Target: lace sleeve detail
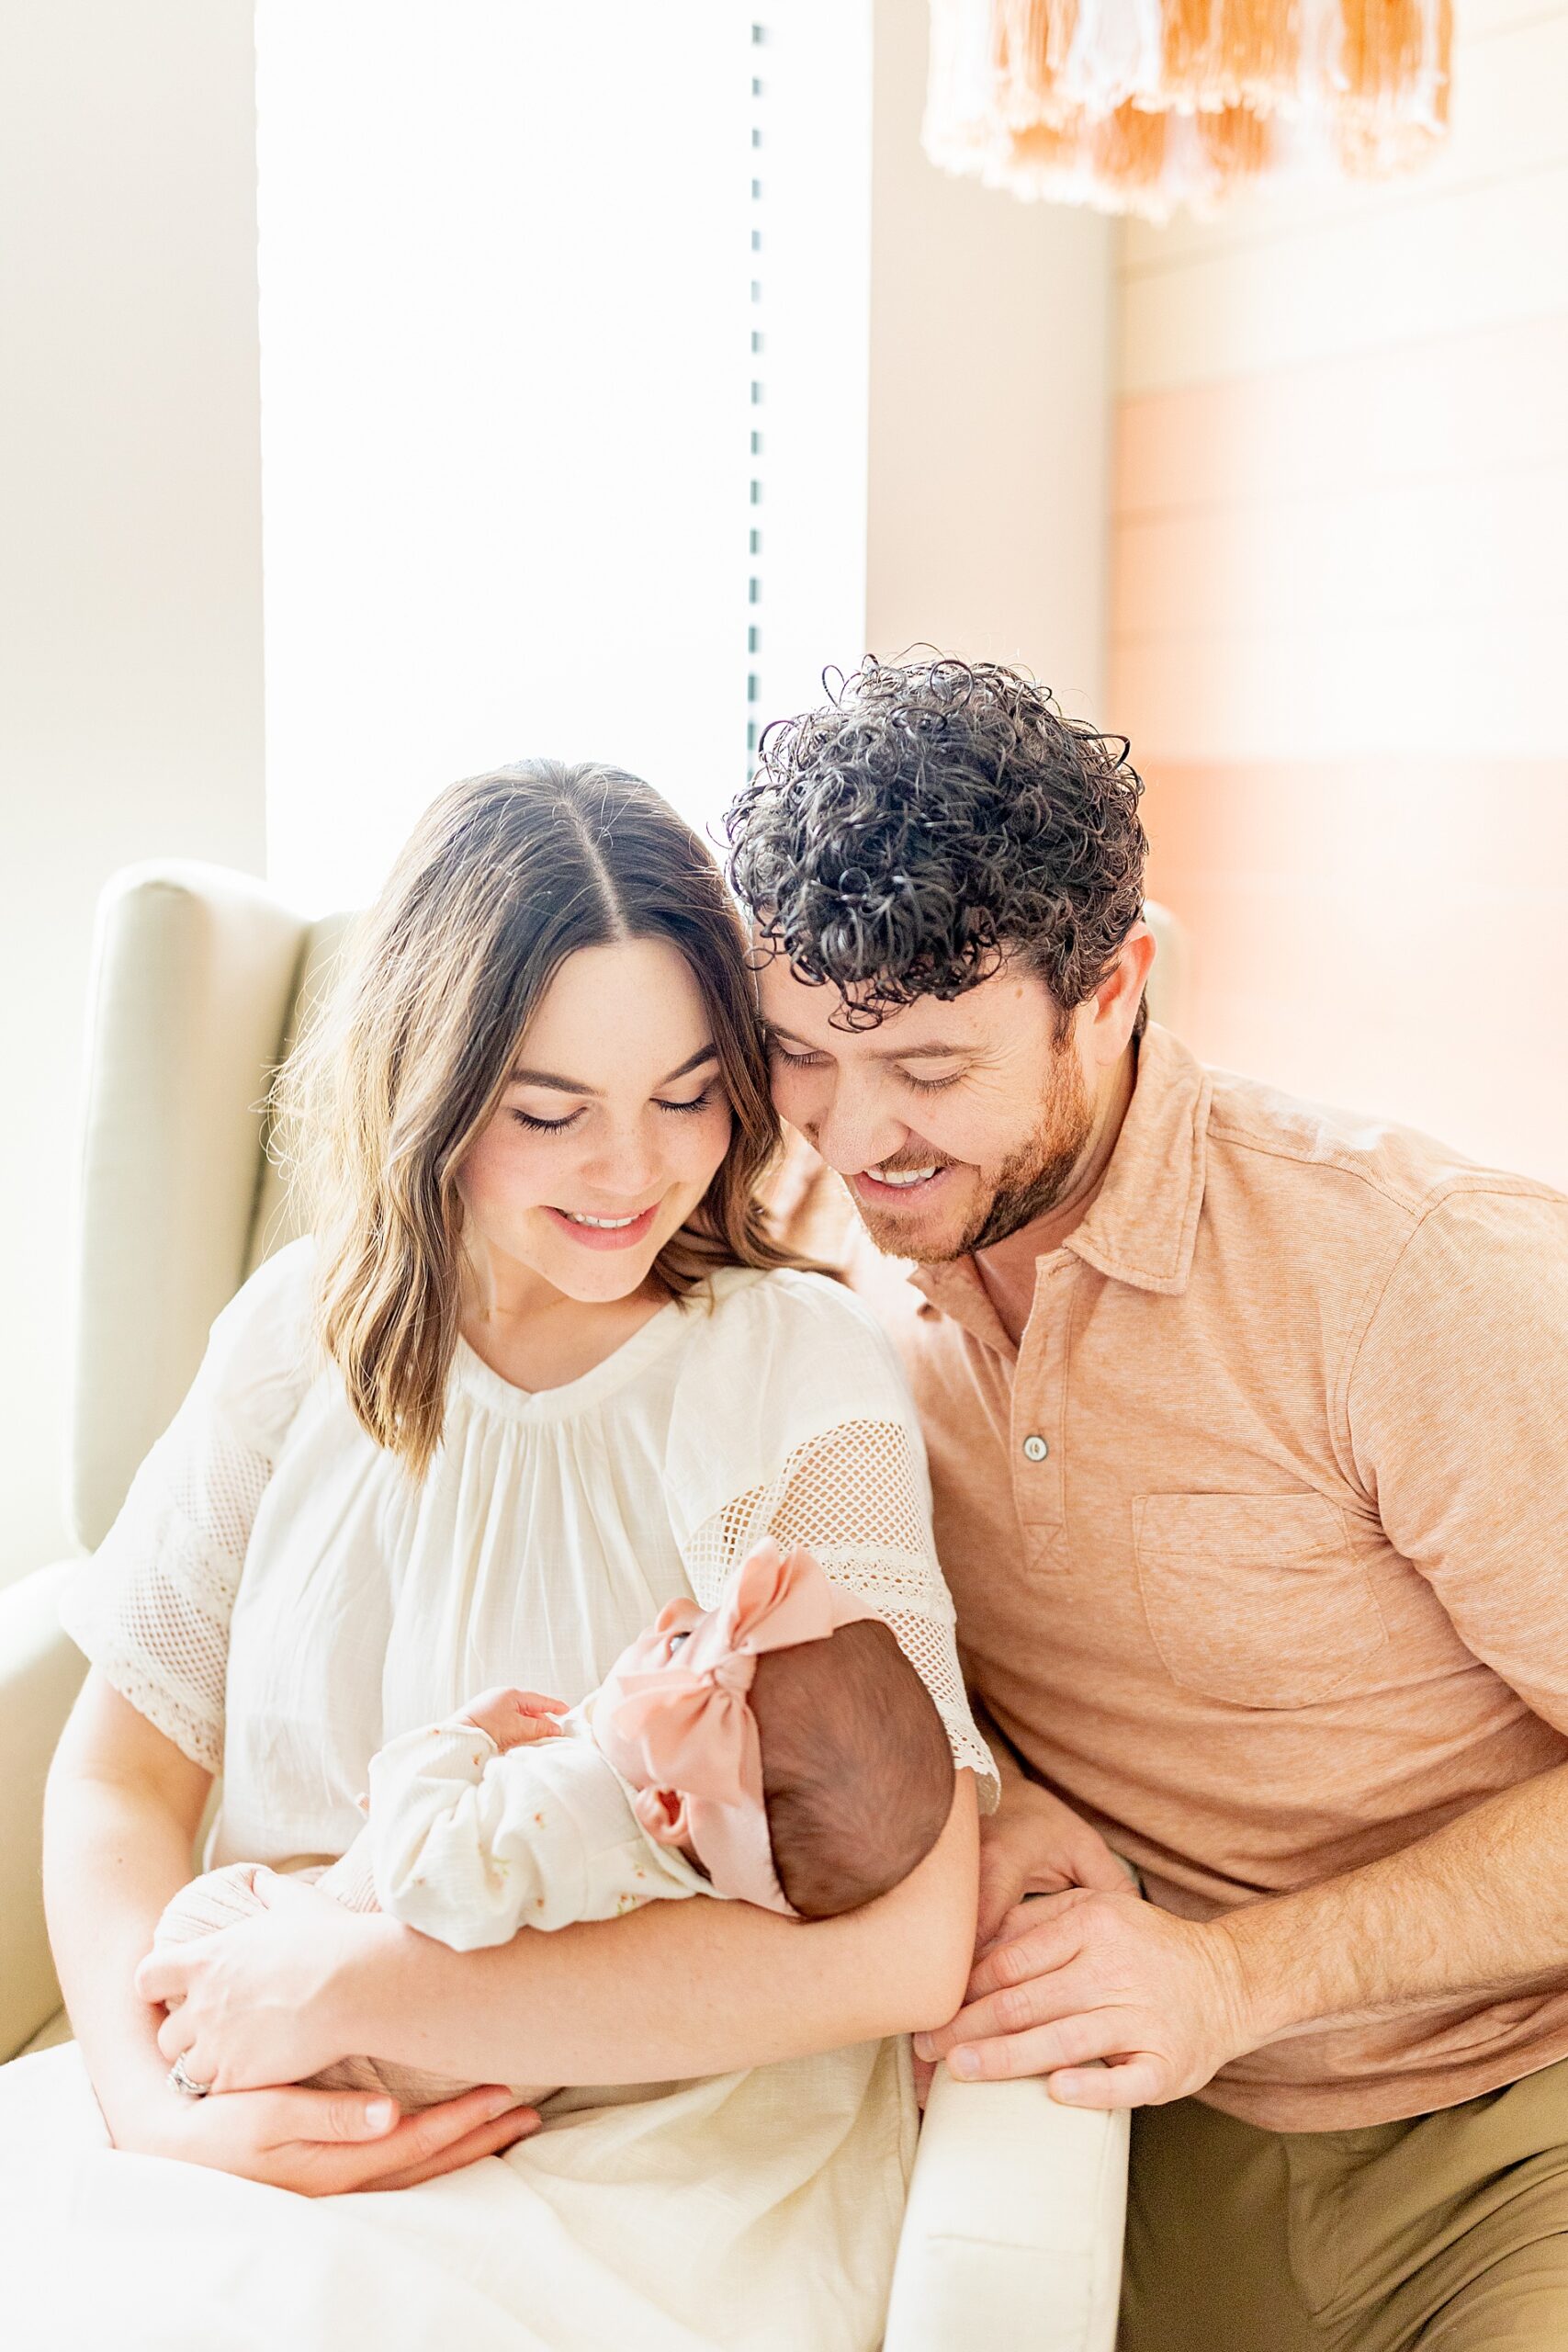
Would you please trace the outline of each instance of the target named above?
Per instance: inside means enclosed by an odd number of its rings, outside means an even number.
[[[953,1607],[935,1558],[924,1499],[922,1468],[909,1430],[897,1420],[867,1419],[842,1423],[796,1446],[773,1479],[737,1498],[697,1528],[687,1548],[686,1566],[698,1601],[711,1607],[731,1571],[763,1535],[771,1533],[785,1550],[801,1544],[809,1548],[829,1576],[881,1613],[932,1697],[949,1734],[955,1764],[976,1774],[983,1810],[993,1808],[999,1790],[993,1760],[973,1721],[956,1656]]]
[[[197,1453],[187,1444],[186,1408],[145,1458],[105,1544],[72,1581],[60,1613],[65,1630],[113,1686],[193,1761],[215,1775],[220,1770],[229,1623],[241,1577],[248,1533],[271,1467],[265,1460],[211,1430]]]
[[[108,1535],[67,1583],[61,1608],[62,1626],[108,1681],[192,1761],[215,1775],[221,1770],[230,1623],[254,1523],[280,1442],[308,1378],[299,1329],[300,1262],[280,1268],[276,1261],[249,1283],[220,1317],[196,1380],[168,1429],[145,1456]]]

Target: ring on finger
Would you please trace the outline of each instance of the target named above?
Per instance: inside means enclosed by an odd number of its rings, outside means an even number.
[[[191,2077],[186,2067],[185,2053],[181,2052],[169,2069],[166,2079],[171,2086],[185,2096],[198,2098],[207,2097],[213,2087],[210,2082],[199,2082]]]

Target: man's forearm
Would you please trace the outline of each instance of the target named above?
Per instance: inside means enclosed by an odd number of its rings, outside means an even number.
[[[974,1935],[976,1828],[972,1777],[962,1773],[953,1815],[935,1850],[911,1877],[879,1902],[834,1920],[795,1924],[745,1904],[704,1900],[655,1904],[623,1919],[519,1935],[506,1946],[458,1954],[389,1920],[367,1921],[358,1960],[332,1990],[333,2024],[344,2053],[355,2050],[468,2079],[574,2083],[648,2081],[721,2072],[943,2021],[961,1999]]]
[[[1505,1792],[1395,1854],[1297,1894],[1262,1900],[1209,1923],[1235,1954],[1258,2047],[1328,2023],[1426,2007],[1470,1995],[1514,1993],[1568,1978],[1568,1767],[1560,1768]]]

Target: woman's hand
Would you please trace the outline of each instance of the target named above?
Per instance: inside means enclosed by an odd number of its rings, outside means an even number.
[[[115,2136],[118,2147],[195,2163],[310,2196],[406,2188],[501,2151],[539,2129],[539,2117],[501,2086],[486,2086],[400,2120],[394,2101],[351,2091],[280,2088],[217,2094],[198,2100],[164,2085]]]
[[[1012,1924],[1009,1917],[1026,1895],[1050,1894],[1076,1887],[1125,1894],[1130,1883],[1127,1871],[1097,1831],[1052,1793],[1033,1782],[1010,1780],[998,1812],[981,1821],[980,1888],[976,1949],[978,1956]]]
[[[310,1885],[262,1867],[254,1872],[254,1890],[266,1907],[261,1915],[193,1940],[148,1953],[135,1971],[135,1990],[142,2000],[170,2009],[156,2039],[165,2061],[183,2055],[189,2077],[227,2094],[298,2083],[348,2054],[333,2019],[333,1986],[380,1923],[367,1915],[351,1912]]]

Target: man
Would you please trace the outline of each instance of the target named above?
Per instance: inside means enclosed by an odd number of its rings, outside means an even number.
[[[913,1263],[907,1281],[852,1246],[851,1267],[902,1344],[929,1437],[939,1550],[954,1593],[967,1672],[996,1728],[1006,1785],[985,1845],[980,1951],[964,2009],[927,2048],[963,2076],[1043,2075],[1063,2102],[1134,2107],[1123,2352],[1293,2352],[1297,2346],[1562,2346],[1568,2330],[1568,1204],[1544,1185],[1472,1166],[1426,1138],[1207,1071],[1142,1012],[1153,943],[1140,917],[1145,844],[1126,745],[1069,722],[1018,673],[937,662],[866,667],[829,707],[769,730],[758,775],[731,812],[732,877],[767,949],[760,981],[779,1107],[841,1180],[874,1250]],[[836,1240],[831,1183],[807,1182],[795,1227]],[[1133,1894],[1111,1848],[1138,1867],[1148,1900]]]

